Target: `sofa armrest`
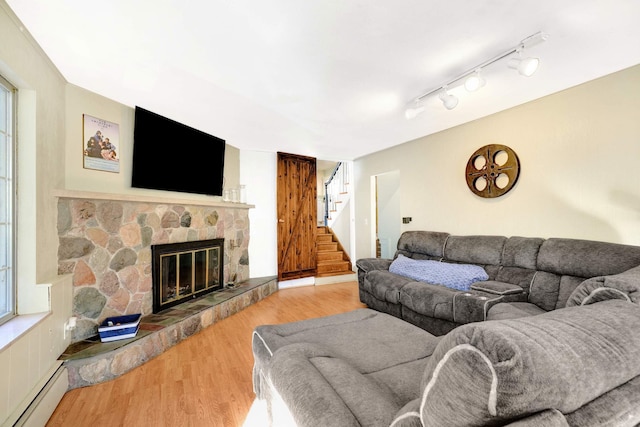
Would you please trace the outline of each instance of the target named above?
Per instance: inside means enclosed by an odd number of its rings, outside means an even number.
[[[618,274],[605,276],[592,277],[582,282],[572,293],[569,297],[566,304],[567,307],[585,305],[605,300],[614,299],[622,299],[640,305],[640,265]]]
[[[521,302],[526,301],[527,295],[520,286],[504,282],[494,281],[483,281],[472,284],[470,292],[463,293],[455,296],[454,301],[454,321],[461,324],[486,320],[490,309],[494,306],[499,304],[513,302]]]
[[[356,265],[359,269],[366,273],[367,272],[375,270],[388,270],[393,260],[389,259],[381,258],[365,258],[357,260]]]
[[[477,282],[471,285],[471,289],[484,292],[491,294],[498,295],[512,295],[517,294],[525,292],[520,286],[508,283],[496,281],[483,281],[481,282]]]
[[[462,324],[487,320],[488,311],[495,305],[502,303],[522,301],[526,300],[526,293],[522,292],[515,293],[499,294],[496,292],[490,292],[482,290],[473,289],[468,292],[459,292],[454,295],[453,300],[453,319],[455,323]]]

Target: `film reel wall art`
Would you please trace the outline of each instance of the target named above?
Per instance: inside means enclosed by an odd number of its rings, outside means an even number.
[[[491,144],[482,147],[475,151],[468,160],[466,167],[465,176],[468,187],[475,194],[484,198],[495,198],[503,195],[510,191],[516,183],[518,179],[520,170],[520,163],[517,155],[512,149],[507,146],[498,144]]]

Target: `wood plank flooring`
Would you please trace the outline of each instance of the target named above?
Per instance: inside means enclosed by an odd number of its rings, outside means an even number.
[[[244,310],[213,325],[173,347],[158,357],[112,381],[67,392],[47,424],[48,427],[59,426],[192,426],[255,427],[265,425],[263,408],[255,398],[252,387],[253,356],[251,349],[252,330],[258,325],[283,323],[345,312],[364,307],[359,301],[356,281],[329,285],[283,289]]]

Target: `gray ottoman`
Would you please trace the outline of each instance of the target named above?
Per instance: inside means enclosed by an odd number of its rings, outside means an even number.
[[[258,398],[270,401],[273,382],[286,380],[287,365],[294,366],[300,354],[312,357],[316,364],[315,383],[312,378],[305,381],[300,397],[307,391],[314,396],[322,395],[322,389],[327,383],[332,385],[331,393],[337,393],[340,406],[348,416],[353,416],[360,424],[367,418],[375,418],[376,423],[387,416],[389,423],[399,408],[420,395],[420,381],[425,365],[438,343],[440,338],[394,316],[368,309],[360,309],[348,313],[278,325],[263,325],[255,329],[252,340],[254,359],[254,390]],[[348,381],[342,381],[351,375],[343,369],[361,377],[368,383],[363,386],[371,389],[370,397],[377,396],[379,411],[371,412],[372,402],[362,402],[362,384],[358,384],[358,399],[350,400],[354,391]],[[336,390],[336,384],[342,384],[343,390]],[[288,406],[295,407],[295,402],[285,402]]]

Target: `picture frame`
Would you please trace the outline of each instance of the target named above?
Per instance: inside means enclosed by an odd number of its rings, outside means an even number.
[[[82,144],[83,166],[86,169],[90,169],[114,173],[120,173],[120,168],[119,155],[120,151],[119,130],[119,125],[115,123],[88,115],[83,113],[83,140]]]

